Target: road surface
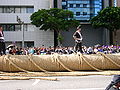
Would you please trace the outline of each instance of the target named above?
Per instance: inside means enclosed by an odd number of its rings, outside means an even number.
[[[92,76],[63,76],[53,77],[51,78],[56,78],[60,81],[56,81],[42,80],[37,79],[23,80],[0,80],[0,90],[47,90],[45,89],[50,90],[104,90],[107,85],[109,84],[112,79],[113,76],[96,75],[90,75]]]

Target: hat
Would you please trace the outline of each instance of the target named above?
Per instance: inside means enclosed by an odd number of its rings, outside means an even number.
[[[77,28],[77,29],[81,28],[81,26],[80,24]]]
[[[120,75],[114,75],[113,79],[113,83],[116,84],[120,82]]]

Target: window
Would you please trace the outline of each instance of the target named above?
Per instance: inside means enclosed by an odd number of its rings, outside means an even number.
[[[3,30],[6,31],[21,31],[22,29],[21,25],[17,24],[4,24],[6,25],[1,25],[3,26]],[[27,25],[29,24],[24,24],[24,31],[27,31],[29,26]]]
[[[26,8],[24,7],[21,8],[21,13],[26,13]]]
[[[6,13],[11,13],[11,11],[10,7],[4,7],[3,11],[4,10],[3,12]]]
[[[68,6],[64,5],[63,4],[62,9],[67,9],[67,7]]]
[[[25,43],[25,47],[34,47],[34,41],[26,41]]]
[[[16,7],[15,9],[15,13],[21,13],[21,9]]]
[[[83,12],[83,15],[87,15],[87,12]]]
[[[9,7],[9,11],[7,12],[11,13],[15,13],[15,9],[13,7]]]
[[[26,23],[24,26],[24,31],[28,31],[27,30],[28,25]]]
[[[6,30],[4,31],[14,31],[15,29],[14,30],[14,25],[5,25],[4,29]]]
[[[3,29],[3,31],[6,31],[6,29],[5,25],[2,25]]]
[[[21,25],[17,25],[11,24],[12,25],[8,24],[6,25],[1,25],[3,26],[3,30],[6,31],[20,31],[21,29]]]
[[[26,13],[33,13],[34,12],[34,8],[33,7],[29,7],[27,8],[26,9]]]
[[[76,8],[77,6],[79,9],[80,5],[81,4],[76,4]]]
[[[15,25],[15,30],[13,31],[21,31],[21,25]]]
[[[83,4],[83,7],[86,8],[87,8],[87,4]]]
[[[70,4],[70,7],[73,8],[73,4]]]
[[[10,7],[4,6],[6,7],[0,7],[2,10],[2,12],[0,12],[1,13],[15,13],[14,7]]]
[[[0,13],[4,12],[3,11],[2,7],[1,9],[0,7]]]
[[[33,13],[34,11],[34,7],[32,6],[0,6],[0,13]]]
[[[76,12],[76,16],[79,16],[80,14],[80,12]]]
[[[8,25],[8,30],[11,31],[15,31],[15,26],[13,25]]]

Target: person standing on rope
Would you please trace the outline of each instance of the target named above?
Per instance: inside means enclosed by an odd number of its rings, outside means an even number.
[[[113,80],[106,88],[105,90],[120,90],[119,87],[120,89],[120,75],[114,75]]]
[[[6,53],[5,50],[6,52],[5,47],[4,37],[2,25],[0,25],[0,55],[4,55],[3,54],[5,55]]]
[[[83,38],[81,34],[81,26],[80,24],[77,28],[76,32],[73,34],[73,37],[75,41],[75,50],[76,52],[79,51],[82,53],[83,53],[82,48],[82,42]]]

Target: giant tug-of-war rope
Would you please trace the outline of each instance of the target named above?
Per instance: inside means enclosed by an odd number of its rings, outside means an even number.
[[[120,74],[120,55],[118,54],[115,55],[111,54],[106,54],[100,53],[88,55],[77,53],[79,54],[61,55],[57,54],[49,55],[6,55],[0,56],[0,76],[4,75],[9,76],[52,76],[73,75],[107,75]]]

